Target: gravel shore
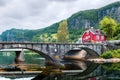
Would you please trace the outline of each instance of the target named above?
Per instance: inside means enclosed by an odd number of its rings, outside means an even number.
[[[120,58],[113,58],[109,59],[99,58],[95,58],[93,59],[87,59],[87,61],[89,61],[97,63],[116,63],[120,62]]]

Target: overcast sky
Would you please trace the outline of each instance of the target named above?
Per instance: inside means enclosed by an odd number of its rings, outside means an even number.
[[[58,22],[69,17],[76,12],[83,10],[92,9],[94,9],[99,8],[108,4],[116,1],[120,1],[120,0],[0,0],[0,33],[1,33],[6,30],[13,28],[24,29],[38,29],[46,27],[53,24],[53,23]]]

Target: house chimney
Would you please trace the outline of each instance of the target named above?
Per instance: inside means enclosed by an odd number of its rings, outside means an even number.
[[[93,29],[93,27],[90,28]]]

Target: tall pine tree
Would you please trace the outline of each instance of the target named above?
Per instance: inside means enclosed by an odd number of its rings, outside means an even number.
[[[63,20],[59,25],[59,27],[57,33],[57,42],[68,42],[69,37],[68,33],[67,20]]]

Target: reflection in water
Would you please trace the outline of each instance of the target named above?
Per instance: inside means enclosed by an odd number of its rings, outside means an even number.
[[[33,80],[69,80],[67,79],[72,80],[111,80],[120,79],[120,63],[111,64],[105,63],[107,64],[97,64],[90,62],[85,62],[81,60],[72,60],[68,59],[60,61],[59,62],[55,64],[56,63],[46,62],[46,60],[44,58],[40,57],[37,55],[29,54],[25,54],[26,63],[24,64],[12,64],[13,59],[14,55],[9,56],[9,57],[4,55],[0,55],[0,68],[1,72],[0,73],[1,75],[0,80]],[[9,74],[10,75],[5,75],[1,73],[4,72],[5,72],[6,70]],[[13,74],[9,73],[12,72],[13,72]],[[4,63],[5,61],[6,63],[6,64]],[[7,60],[4,60],[5,59]]]
[[[72,80],[119,80],[120,78],[120,63],[110,64],[95,64],[91,62],[75,61],[77,60],[73,61],[75,60],[64,60],[66,61],[61,61],[60,64],[55,64],[47,62],[46,66],[44,69],[43,68],[41,73],[38,73],[38,75],[29,76],[25,76],[25,74],[20,76],[19,74],[19,77],[18,75],[11,75],[12,77],[9,77],[10,75],[9,76],[7,74],[7,77],[3,80],[10,80],[9,78],[16,80],[69,80],[67,79]],[[4,78],[2,77],[1,77],[0,80]],[[27,78],[22,78],[22,77],[26,77]],[[3,74],[2,76],[4,76]],[[18,76],[17,78],[16,76],[17,76]]]
[[[31,80],[64,80],[68,79],[75,80],[75,78],[78,79],[77,77],[82,75],[83,76],[88,75],[85,73],[89,73],[88,74],[93,71],[95,71],[93,70],[97,68],[93,66],[97,66],[95,65],[93,65],[93,64],[89,62],[88,64],[88,62],[78,61],[71,61],[67,60],[69,61],[63,61],[62,60],[61,65],[65,66],[61,68],[56,69],[58,68],[54,69],[51,67],[51,69],[49,68],[45,70],[34,78]],[[90,68],[91,67],[93,68]]]
[[[0,76],[0,80],[30,80],[34,77],[25,78],[22,78],[12,79],[1,77]]]
[[[46,70],[41,73],[31,80],[50,80],[48,79],[53,80],[61,80],[62,75],[61,77],[62,73],[59,69],[57,70],[58,69],[54,70]]]
[[[101,65],[102,67],[104,76],[102,76],[106,79],[113,80],[120,80],[120,63],[106,63]]]
[[[45,70],[34,78],[31,80],[69,80],[67,79],[74,80],[119,80],[120,78],[120,63],[110,64],[96,64],[89,62],[69,61],[62,61],[62,63],[64,66],[64,68],[60,69],[56,69],[52,70],[54,69]],[[87,66],[86,67],[85,69],[81,67],[82,66],[77,64],[79,64],[83,63],[81,64],[85,63],[83,64]]]

